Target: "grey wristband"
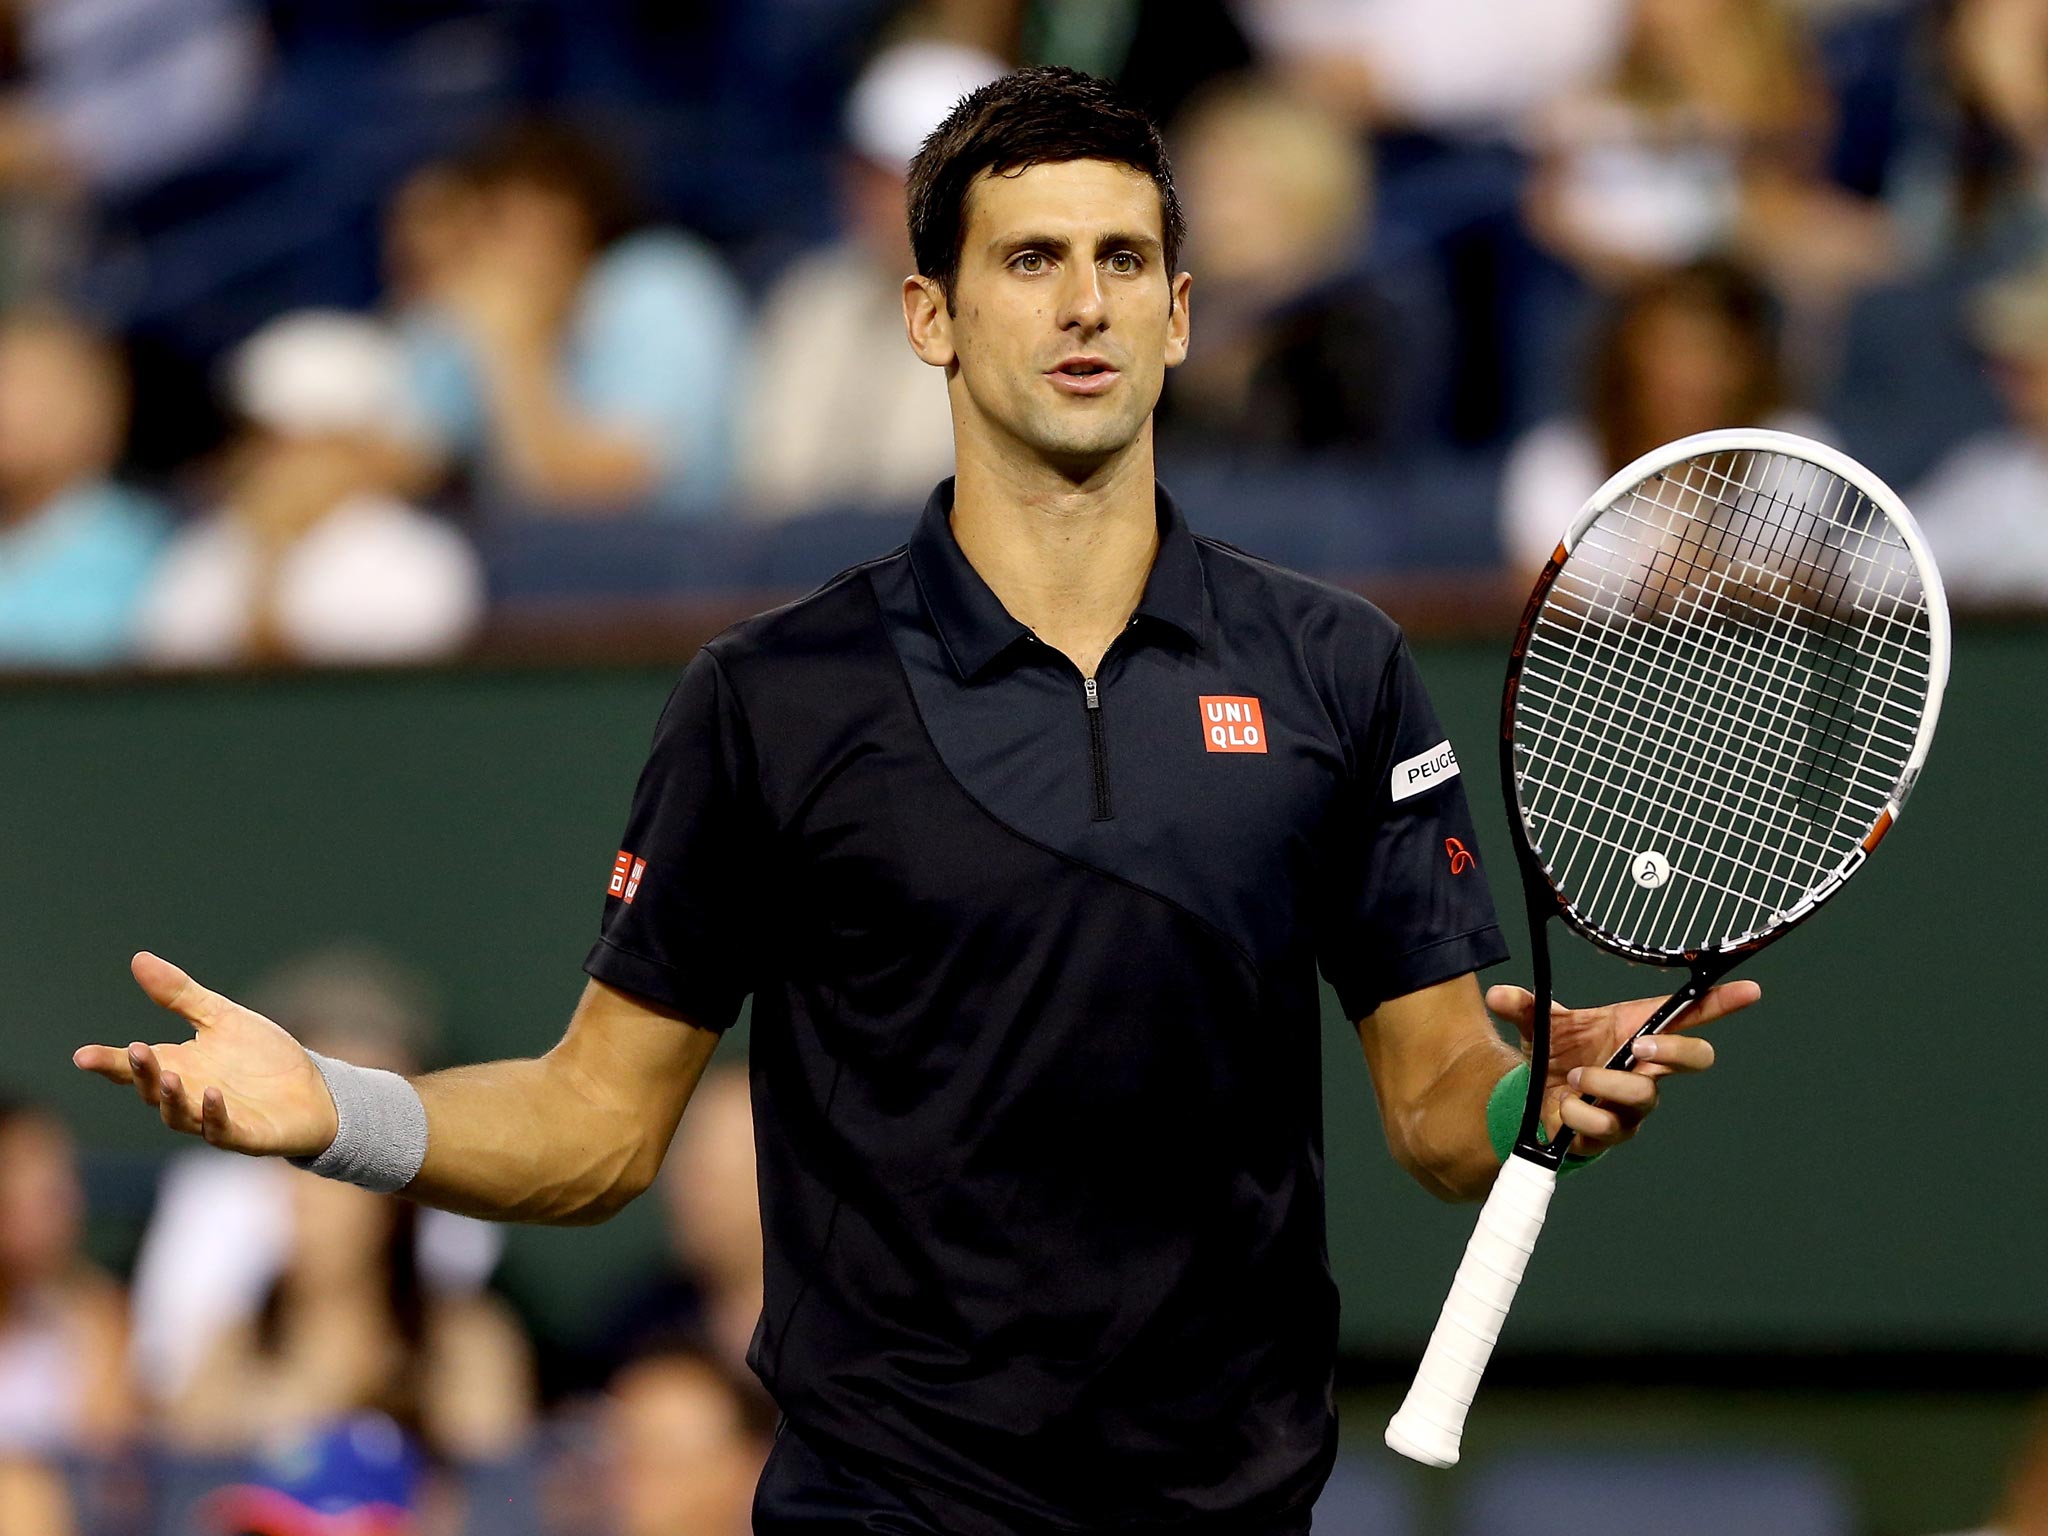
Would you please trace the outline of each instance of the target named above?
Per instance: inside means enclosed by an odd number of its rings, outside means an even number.
[[[337,1111],[337,1133],[328,1149],[316,1157],[288,1158],[292,1166],[381,1193],[396,1193],[413,1181],[424,1161],[428,1141],[426,1112],[417,1092],[405,1078],[389,1071],[360,1067],[308,1051],[308,1055],[325,1080]]]

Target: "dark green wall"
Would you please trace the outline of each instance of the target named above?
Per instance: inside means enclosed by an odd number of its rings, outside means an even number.
[[[1959,642],[1949,711],[1922,787],[1880,856],[1829,910],[1756,966],[1767,1004],[1721,1029],[1722,1065],[1706,1080],[1678,1083],[1646,1139],[1567,1186],[1509,1334],[1518,1347],[1730,1348],[1904,1346],[2048,1349],[2048,1157],[2043,1156],[2041,896],[2048,844],[2037,810],[2048,752],[2048,631],[1967,633]],[[68,1069],[74,1043],[152,1035],[157,1024],[124,970],[133,948],[153,947],[225,991],[296,949],[347,934],[377,938],[440,976],[460,1057],[537,1052],[553,1040],[573,1002],[627,800],[669,673],[530,671],[22,686],[0,693],[0,779],[8,788],[0,927],[0,1080],[59,1102],[105,1162],[158,1156],[166,1136],[138,1105]],[[1398,1355],[1420,1346],[1470,1228],[1472,1211],[1437,1205],[1387,1163],[1354,1037],[1334,1016],[1326,1029],[1331,1238],[1352,1349]],[[654,1237],[653,1212],[637,1209],[604,1230],[516,1234],[509,1281],[564,1333]],[[1490,761],[1501,646],[1423,646],[1422,667],[1469,764]],[[1660,980],[1561,938],[1561,994],[1574,1001],[1657,989]],[[1510,865],[1492,773],[1468,774],[1495,878]],[[1502,902],[1518,957],[1527,947],[1512,900]]]

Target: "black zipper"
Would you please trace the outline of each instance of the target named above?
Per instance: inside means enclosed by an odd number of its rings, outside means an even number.
[[[1111,819],[1112,815],[1106,753],[1106,744],[1102,720],[1099,686],[1096,677],[1083,678],[1084,697],[1089,725],[1093,782],[1092,819],[1098,821]]]

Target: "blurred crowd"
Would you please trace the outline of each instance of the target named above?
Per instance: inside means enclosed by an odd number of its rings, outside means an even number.
[[[1841,444],[1893,480],[1920,513],[1959,599],[2006,608],[2048,598],[2048,0],[751,0],[419,0],[0,0],[0,666],[374,662],[459,654],[491,620],[495,546],[542,523],[628,579],[639,529],[666,523],[676,559],[738,527],[800,543],[817,512],[913,508],[950,463],[945,390],[901,340],[904,167],[957,96],[1015,63],[1062,62],[1116,77],[1167,126],[1191,220],[1197,343],[1160,410],[1165,475],[1255,465],[1282,557],[1291,476],[1403,476],[1401,497],[1360,497],[1356,516],[1429,523],[1478,468],[1496,503],[1447,545],[1474,565],[1527,568],[1601,478],[1659,441],[1715,425],[1783,426]]]
[[[525,1536],[743,1536],[775,1415],[744,1363],[761,1302],[762,1261],[749,1088],[744,1065],[716,1068],[702,1083],[669,1159],[659,1199],[670,1240],[664,1261],[607,1289],[614,1301],[565,1352],[574,1362],[544,1370],[522,1320],[488,1285],[501,1251],[501,1229],[202,1146],[170,1159],[126,1286],[85,1258],[84,1199],[76,1151],[59,1117],[30,1104],[0,1100],[0,1536],[305,1536],[310,1530],[436,1536],[472,1530]],[[379,951],[347,944],[301,957],[261,981],[254,996],[315,1048],[396,1070],[419,1070],[435,1053],[434,1004],[423,982]]]
[[[199,1145],[174,1153],[159,1171],[139,1240],[114,1243],[120,1273],[94,1260],[79,1149],[53,1109],[0,1096],[0,1536],[747,1536],[754,1487],[776,1434],[776,1412],[745,1364],[763,1299],[763,1256],[750,1085],[744,1060],[713,1066],[697,1087],[652,1194],[665,1242],[591,1292],[602,1298],[567,1338],[536,1335],[495,1285],[504,1229]],[[388,1070],[414,1072],[439,1063],[438,1007],[429,982],[379,948],[344,942],[290,959],[253,983],[249,1001],[317,1050]],[[1970,1536],[2048,1536],[2048,1416],[2019,1451],[1991,1524]],[[1339,1532],[1378,1530],[1387,1513],[1384,1468],[1342,1457],[1317,1521]],[[1849,1514],[1824,1498],[1831,1515],[1792,1518],[1772,1530],[1849,1530]]]

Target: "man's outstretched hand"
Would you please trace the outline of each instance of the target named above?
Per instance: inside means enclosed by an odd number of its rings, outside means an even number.
[[[1681,1033],[1715,1022],[1758,1001],[1762,991],[1754,981],[1742,980],[1716,985],[1665,1032],[1637,1042],[1635,1065],[1628,1071],[1611,1071],[1604,1066],[1663,1002],[1662,998],[1642,999],[1581,1010],[1552,1003],[1550,1069],[1544,1096],[1544,1124],[1553,1137],[1561,1123],[1571,1126],[1576,1136],[1572,1150],[1589,1156],[1631,1138],[1658,1102],[1658,1080],[1671,1074],[1701,1072],[1713,1065],[1715,1050],[1710,1042]],[[1502,985],[1487,989],[1487,1008],[1514,1025],[1527,1045],[1533,1033],[1534,997],[1524,988]],[[1587,1104],[1584,1095],[1601,1101]]]
[[[74,1065],[116,1083],[131,1084],[172,1130],[200,1136],[213,1145],[253,1155],[313,1156],[322,1152],[334,1141],[337,1114],[324,1080],[299,1042],[274,1022],[198,984],[178,967],[146,951],[131,959],[132,975],[151,1000],[186,1021],[195,1037],[185,1043],[87,1045],[73,1054]]]

